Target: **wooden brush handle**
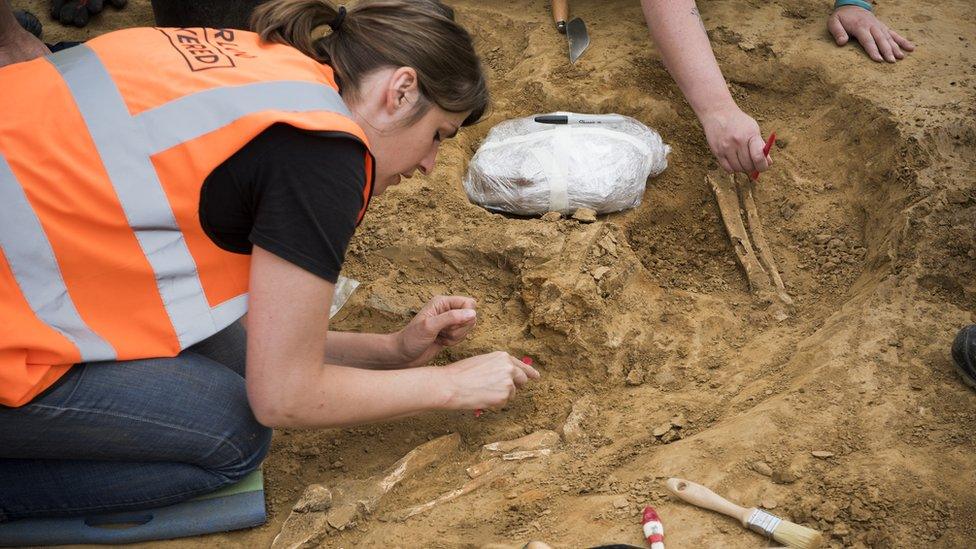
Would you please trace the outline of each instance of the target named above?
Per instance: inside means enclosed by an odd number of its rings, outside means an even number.
[[[745,525],[751,510],[735,504],[725,499],[704,486],[683,479],[671,478],[666,483],[667,487],[676,497],[694,505],[733,517]]]
[[[568,0],[552,0],[552,10],[553,18],[556,23],[568,21]]]

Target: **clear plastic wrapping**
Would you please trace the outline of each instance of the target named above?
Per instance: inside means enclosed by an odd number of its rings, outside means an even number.
[[[335,285],[333,299],[331,305],[329,317],[334,317],[345,304],[351,296],[351,295],[360,284],[357,280],[339,275]]]
[[[632,118],[614,115],[616,121],[590,124],[549,124],[534,122],[534,116],[504,121],[493,128],[470,162],[463,184],[470,201],[488,209],[522,215],[540,215],[553,210],[567,215],[579,208],[590,208],[601,214],[635,207],[640,204],[648,177],[661,173],[667,166],[667,155],[670,150],[658,133]],[[572,115],[572,113],[552,113],[552,115]]]

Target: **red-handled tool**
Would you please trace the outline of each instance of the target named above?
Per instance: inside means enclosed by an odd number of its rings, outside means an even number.
[[[533,365],[533,359],[528,356],[523,356],[520,360],[525,364],[531,366]],[[474,417],[476,418],[480,417],[483,413],[483,409],[475,409],[474,412]]]
[[[764,157],[767,156],[771,148],[775,141],[776,135],[774,131],[769,137],[763,149],[763,153]],[[753,171],[750,175],[751,179],[754,181],[758,180],[759,175],[759,171]]]
[[[642,516],[642,527],[646,540],[652,549],[664,549],[664,529],[659,516],[654,508],[650,506],[645,506]]]

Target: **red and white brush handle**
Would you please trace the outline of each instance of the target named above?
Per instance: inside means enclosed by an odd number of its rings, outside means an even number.
[[[650,545],[651,549],[664,549],[664,528],[657,513],[653,507],[648,506],[643,510],[642,523],[643,532],[647,541]]]

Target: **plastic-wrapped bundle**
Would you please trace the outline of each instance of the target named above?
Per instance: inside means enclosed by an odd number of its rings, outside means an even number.
[[[547,116],[567,115],[570,119],[598,119],[598,123],[551,124],[535,122],[533,117],[508,120],[492,128],[487,137],[470,162],[463,186],[471,201],[488,209],[522,215],[539,215],[554,210],[568,215],[580,207],[590,208],[601,214],[635,207],[640,204],[648,177],[661,173],[667,166],[667,155],[670,150],[658,133],[632,118],[618,115],[575,115],[571,113],[553,113]]]

